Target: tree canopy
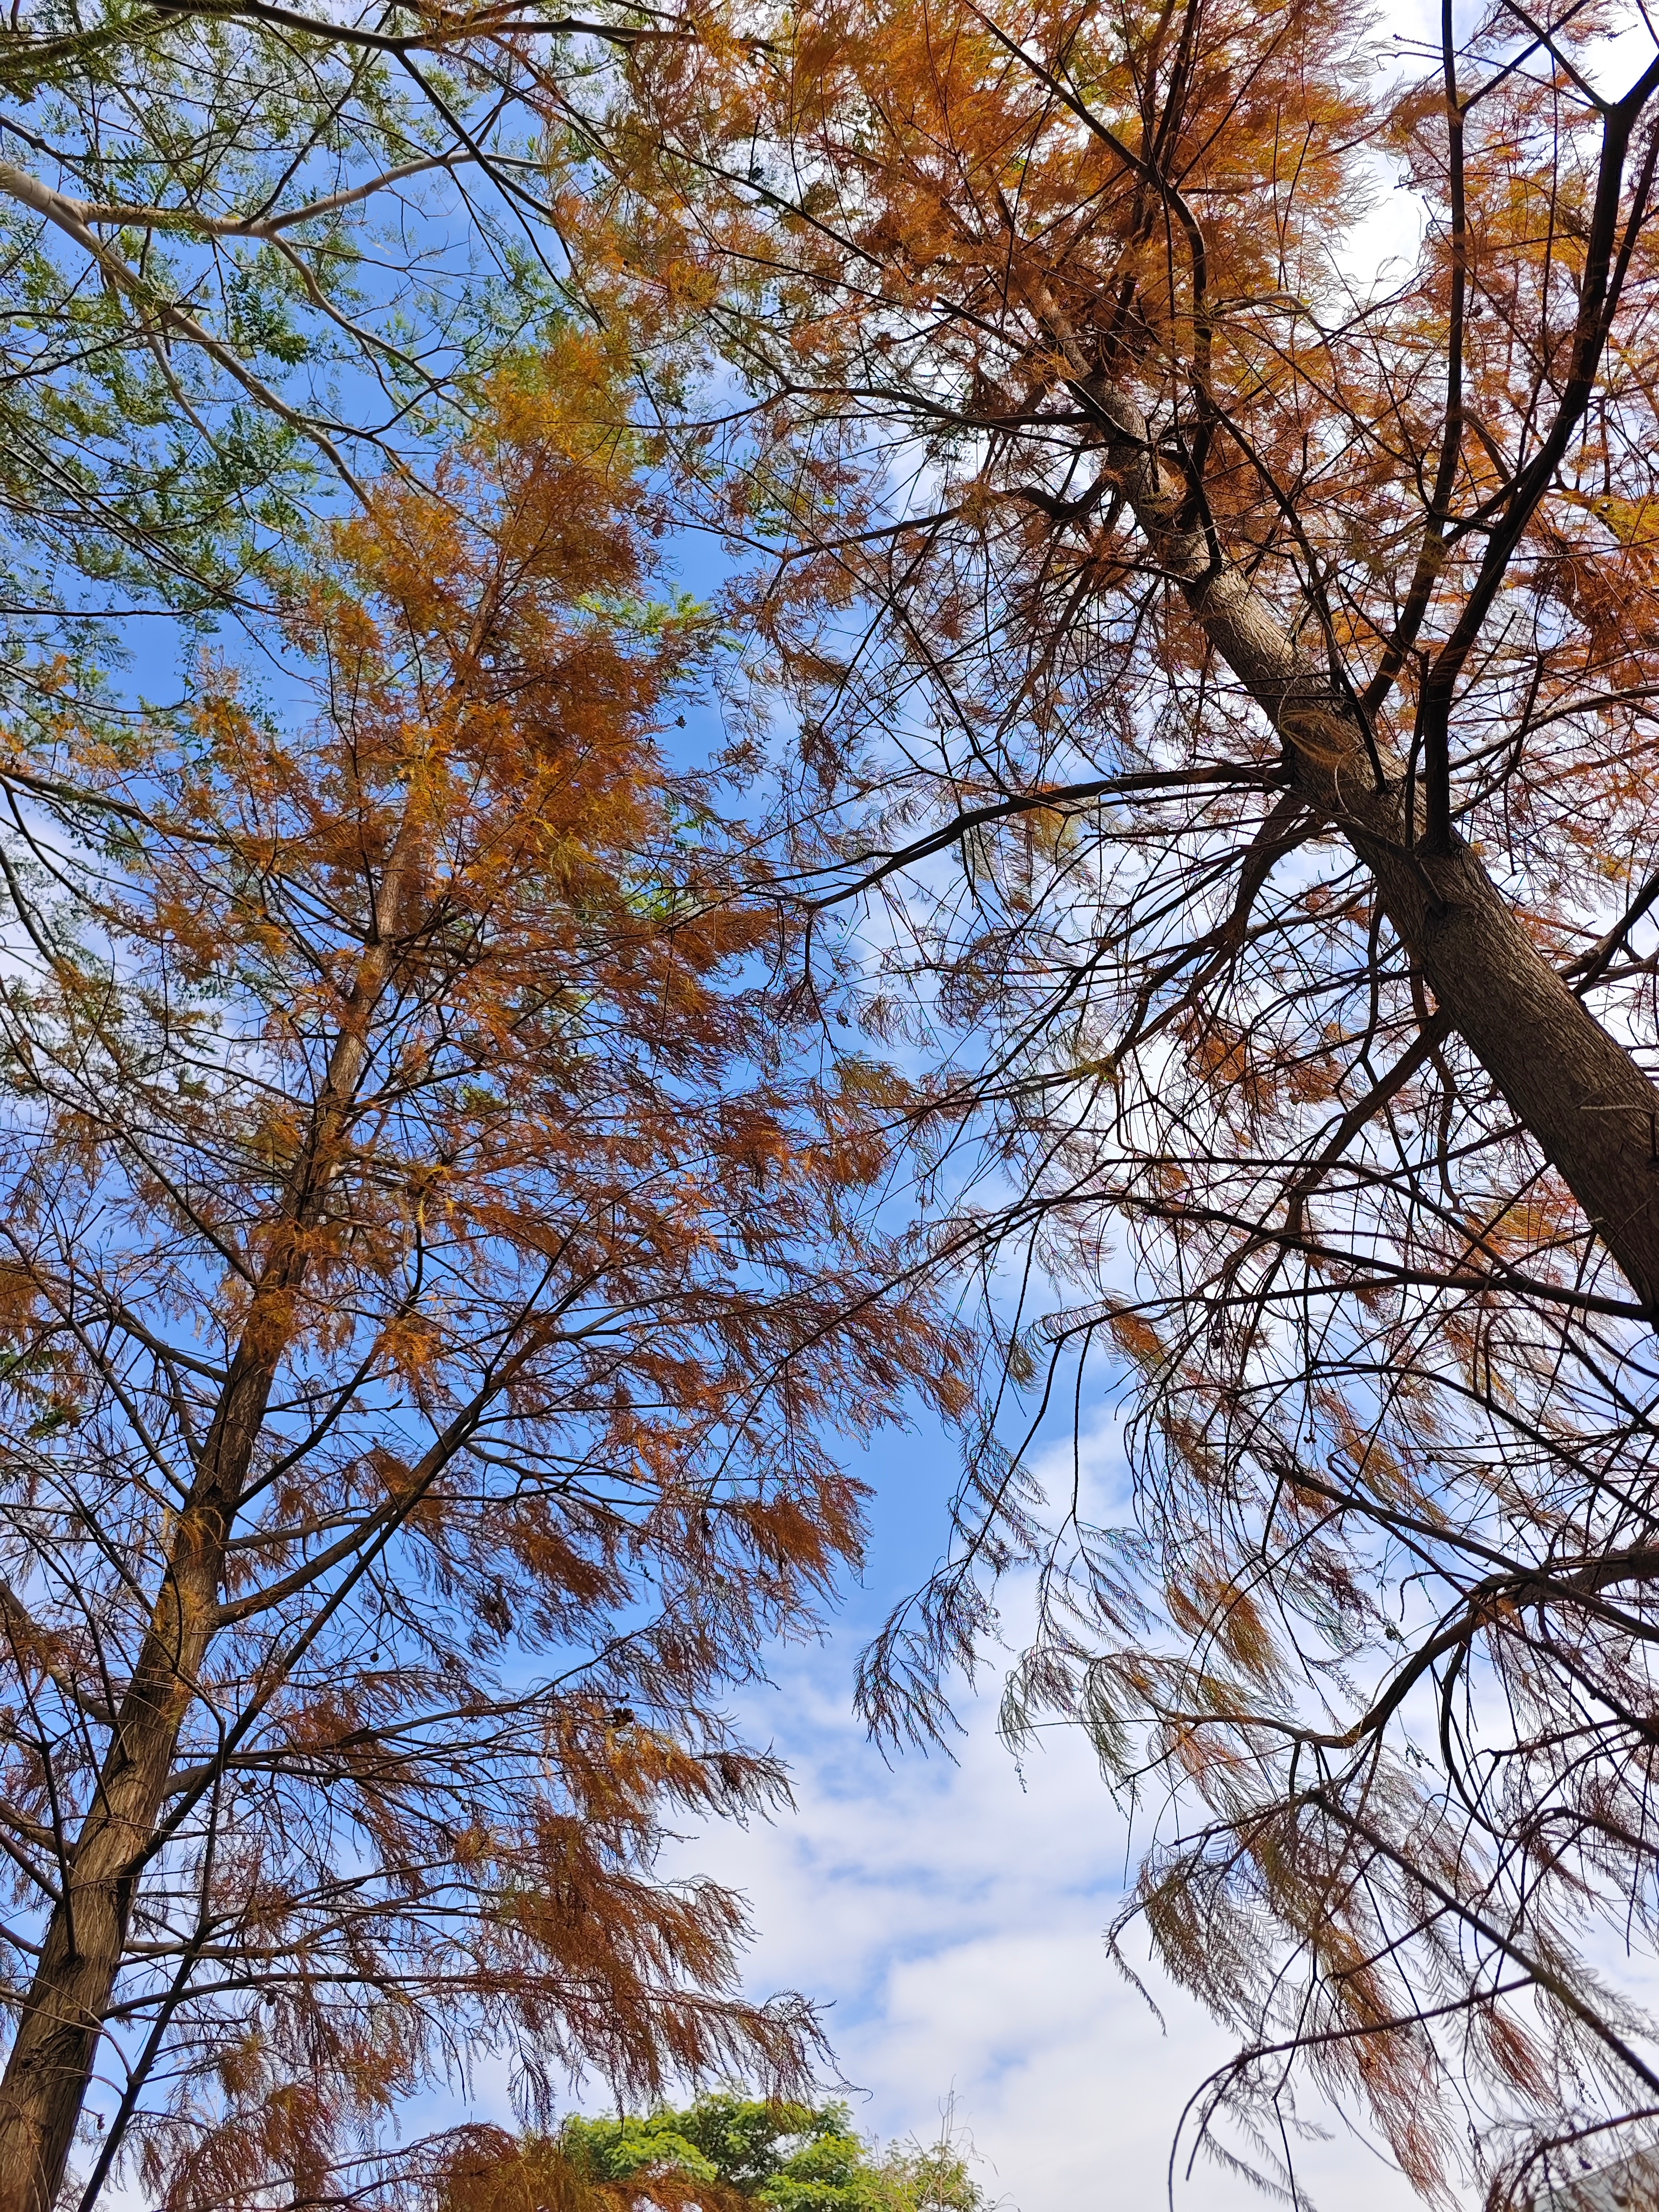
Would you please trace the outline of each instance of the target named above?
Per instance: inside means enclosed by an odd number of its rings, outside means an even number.
[[[393,479],[313,544],[279,602],[305,698],[266,709],[225,665],[202,660],[190,700],[117,745],[67,716],[5,869],[15,930],[0,1009],[9,1128],[0,1260],[7,1480],[0,1502],[6,1974],[16,2026],[0,2088],[0,2204],[31,2212],[55,2203],[94,2072],[114,2086],[78,2186],[88,2207],[122,2159],[173,2210],[354,2188],[398,2101],[483,2048],[511,2049],[529,2103],[586,2065],[639,2092],[740,2063],[786,2088],[802,2081],[817,2031],[799,1999],[757,2007],[734,1993],[742,1903],[714,1885],[653,1881],[653,1849],[674,1813],[750,1813],[784,1792],[781,1768],[735,1738],[719,1701],[860,1556],[860,1496],[837,1455],[912,1388],[959,1400],[958,1348],[924,1299],[882,1297],[895,1257],[864,1217],[887,1158],[880,1070],[817,1054],[776,963],[776,914],[745,893],[740,854],[698,777],[670,772],[656,736],[703,652],[696,609],[652,597],[649,501],[593,415],[592,363],[581,348],[494,386],[487,414],[424,490]]]
[[[933,1062],[927,1113],[960,1173],[939,1248],[984,1271],[1002,1355],[948,1563],[872,1654],[865,1694],[877,1724],[924,1735],[942,1723],[945,1674],[992,1631],[997,1577],[1018,1561],[1040,1577],[1040,1632],[1010,1684],[1011,1733],[1059,1717],[1088,1729],[1115,1788],[1160,1808],[1137,1900],[1164,1964],[1240,2033],[1241,2054],[1198,2098],[1200,2136],[1287,2187],[1299,2081],[1370,2113],[1400,2166],[1429,2197],[1511,2185],[1651,2132],[1659,2092],[1652,2024],[1597,1960],[1655,1937],[1653,1329],[1659,1280],[1654,900],[1656,59],[1646,21],[1611,8],[1445,9],[1440,50],[1379,56],[1370,26],[1322,0],[1094,8],[855,0],[739,49],[642,52],[635,189],[720,274],[708,339],[743,390],[702,423],[710,514],[777,563],[756,617],[799,703],[799,760],[778,811],[781,888],[821,915],[865,914],[871,1018]],[[1128,1405],[1136,1498],[1121,1526],[1032,1491],[1023,1412],[1077,1405],[1103,1367]],[[1362,217],[1398,179],[1423,218],[1391,269],[1360,267]]]
[[[948,2130],[935,2144],[893,2143],[884,2152],[854,2132],[849,2106],[835,2101],[815,2106],[750,2098],[727,2090],[703,2094],[685,2108],[659,2107],[647,2114],[592,2118],[572,2114],[552,2134],[514,2139],[484,2127],[463,2130],[441,2149],[439,2190],[443,2212],[630,2212],[641,2203],[672,2212],[696,2204],[707,2212],[738,2212],[746,2203],[776,2208],[776,2212],[981,2212],[987,2200]]]
[[[1,193],[14,224],[1,501],[12,533],[18,2036],[0,2087],[8,2127],[64,2157],[83,2081],[105,2033],[136,2057],[131,2124],[204,2195],[250,2193],[291,2158],[282,2096],[204,2086],[251,1980],[173,1999],[220,1851],[218,1799],[312,1786],[266,1684],[360,1528],[492,1606],[483,1561],[514,1485],[570,1511],[529,1605],[547,1652],[602,1622],[594,1714],[653,1697],[668,1799],[722,1772],[707,1701],[853,1553],[855,1508],[821,1442],[920,1378],[959,1409],[965,1345],[929,1302],[975,1287],[986,1358],[953,1543],[864,1678],[874,1723],[926,1738],[996,1629],[996,1584],[1024,1565],[1041,1590],[1008,1698],[1015,1738],[1053,1718],[1090,1731],[1114,1787],[1159,1809],[1134,1905],[1168,1968],[1238,2031],[1194,2124],[1285,2187],[1309,2078],[1367,2113],[1430,2198],[1547,2188],[1560,2162],[1638,2149],[1659,2118],[1659,2045],[1606,1960],[1659,1935],[1659,58],[1640,11],[1581,0],[1547,15],[1447,1],[1437,51],[1380,47],[1332,0],[838,0],[809,12],[398,9],[326,19],[250,3],[20,20],[0,50]],[[210,662],[177,711],[139,711],[105,683],[123,594],[247,631],[318,684],[318,736]],[[1107,1379],[1127,1409],[1129,1511],[1037,1494],[1031,1437]],[[741,828],[654,749],[694,679],[738,697]],[[428,1539],[417,1470],[480,1393],[523,1426],[509,1452],[468,1438],[453,1518]],[[716,612],[649,604],[653,531],[720,540]],[[690,2028],[607,2048],[603,2007],[564,2045],[656,2093],[659,2064],[715,2057]],[[327,1741],[442,1762],[400,1700]],[[356,2050],[334,2106],[368,2142],[394,2085]],[[1364,220],[1401,183],[1414,220],[1396,258],[1367,266]],[[390,1871],[453,1834],[375,1801]],[[708,1528],[677,1503],[685,1464],[708,1470]],[[728,1954],[651,1954],[719,1983]]]

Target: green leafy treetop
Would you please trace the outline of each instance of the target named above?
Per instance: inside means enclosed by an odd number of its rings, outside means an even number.
[[[701,2096],[687,2108],[595,2119],[571,2117],[553,2134],[512,2137],[493,2128],[468,2128],[449,2139],[438,2182],[441,2212],[632,2212],[641,2205],[675,2212],[696,2204],[706,2212],[736,2212],[749,2203],[780,2208],[780,2212],[992,2212],[948,2126],[936,2144],[893,2143],[884,2151],[854,2131],[848,2106],[836,2101],[816,2106],[718,2094]]]

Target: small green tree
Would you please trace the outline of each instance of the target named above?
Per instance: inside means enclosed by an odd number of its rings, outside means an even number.
[[[495,2129],[470,2127],[448,2141],[441,2174],[441,2212],[635,2212],[639,2206],[672,2212],[696,2204],[706,2212],[737,2212],[751,2203],[778,2208],[780,2212],[989,2212],[986,2197],[947,2125],[935,2144],[890,2143],[884,2152],[854,2130],[849,2106],[836,2101],[815,2106],[719,2093],[702,2096],[684,2110],[660,2107],[647,2115],[567,2119],[554,2135],[513,2138]]]

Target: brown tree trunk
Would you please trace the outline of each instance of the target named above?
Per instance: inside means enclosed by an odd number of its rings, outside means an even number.
[[[289,1176],[272,1243],[195,1472],[137,1664],[116,1714],[92,1802],[65,1856],[62,1885],[0,2084],[0,2212],[51,2212],[61,2188],[112,1995],[125,1959],[137,1883],[155,1844],[179,1740],[218,1625],[227,1544],[245,1491],[279,1364],[293,1334],[295,1302],[307,1268],[306,1231],[321,1218],[349,1106],[368,1060],[368,1028],[391,969],[391,939],[407,857],[411,815],[407,808],[376,898],[373,938],[361,957],[306,1142]]]
[[[50,2212],[63,2179],[113,1988],[124,1960],[137,1881],[153,1844],[179,1741],[216,1624],[225,1545],[268,1402],[276,1361],[259,1355],[246,1338],[221,1400],[196,1481],[179,1521],[173,1551],[134,1673],[118,1708],[94,1802],[66,1857],[61,1898],[50,1917],[45,1942],[0,2086],[0,2212]]]
[[[1121,489],[1158,563],[1179,585],[1216,651],[1279,731],[1293,787],[1346,837],[1374,879],[1380,905],[1438,1000],[1510,1108],[1564,1178],[1650,1316],[1659,1316],[1659,1091],[1571,989],[1526,932],[1474,854],[1461,844],[1440,856],[1417,851],[1398,764],[1383,757],[1382,789],[1358,713],[1326,673],[1306,661],[1267,599],[1187,516],[1188,490],[1162,470],[1140,412],[1123,393],[1097,378],[1079,377],[1079,386],[1106,434],[1105,472]]]

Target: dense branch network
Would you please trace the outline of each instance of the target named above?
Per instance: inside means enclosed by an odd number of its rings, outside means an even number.
[[[1586,1920],[1654,1934],[1652,1322],[1659,1286],[1653,892],[1656,64],[1603,46],[1607,22],[1503,8],[1382,91],[1336,9],[1210,4],[1121,11],[846,5],[736,70],[665,52],[638,60],[659,118],[654,199],[731,272],[714,319],[755,408],[708,425],[709,511],[778,564],[757,588],[755,618],[803,716],[781,888],[836,914],[869,901],[870,1017],[940,1055],[927,1118],[959,1209],[939,1248],[982,1272],[1009,1380],[1032,1383],[1034,1428],[1104,1359],[1127,1395],[1139,1486],[1129,1524],[1099,1526],[1080,1490],[1056,1522],[1034,1492],[1027,1436],[988,1428],[961,1498],[957,1553],[872,1654],[866,1692],[878,1722],[925,1733],[941,1720],[942,1669],[977,1648],[999,1574],[1024,1561],[1038,1573],[1042,1629],[1010,1689],[1015,1735],[1056,1714],[1086,1725],[1115,1784],[1166,1808],[1138,1898],[1164,1961],[1242,2032],[1246,2049],[1194,2109],[1211,2138],[1231,2115],[1249,2159],[1279,2172],[1299,2054],[1341,2100],[1367,2102],[1404,2170],[1431,2195],[1479,2172],[1498,2202],[1653,2116],[1651,2031],[1583,1962]],[[1382,155],[1429,204],[1421,250],[1380,284],[1339,258]]]

